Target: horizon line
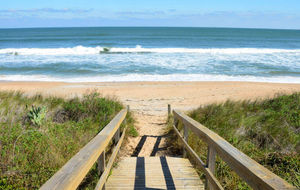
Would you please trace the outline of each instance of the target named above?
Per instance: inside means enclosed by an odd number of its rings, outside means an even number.
[[[253,27],[220,27],[198,26],[48,26],[42,26],[40,27],[36,26],[33,27],[8,27],[4,28],[0,27],[0,30],[5,29],[38,29],[57,28],[206,28],[233,29],[259,29],[282,30],[300,30],[300,28],[296,29],[297,28],[271,28],[265,27],[267,28]]]

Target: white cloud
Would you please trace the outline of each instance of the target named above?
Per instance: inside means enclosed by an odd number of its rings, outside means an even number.
[[[36,16],[47,17],[54,17],[52,16],[60,17],[63,15],[69,15],[73,16],[78,15],[84,15],[89,13],[93,11],[93,9],[72,9],[66,8],[62,9],[46,8],[41,8],[37,9],[12,9],[0,10],[0,16],[2,17],[17,18],[26,17],[30,17],[34,15]]]

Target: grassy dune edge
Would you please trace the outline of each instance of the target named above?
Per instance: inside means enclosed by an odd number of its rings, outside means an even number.
[[[295,93],[290,95],[278,95],[274,98],[270,99],[253,101],[233,101],[229,100],[221,104],[212,104],[200,107],[188,113],[189,116],[221,136],[230,143],[241,151],[279,176],[300,189],[300,93]],[[225,189],[252,189],[244,182],[231,170],[227,164],[217,157],[216,175]],[[207,145],[190,132],[188,144],[199,154],[202,159],[206,161]],[[178,142],[169,142],[180,151]]]
[[[123,107],[121,103],[115,99],[104,97],[95,92],[87,93],[80,98],[65,99],[56,97],[44,97],[41,95],[37,95],[29,97],[20,92],[6,92],[0,92],[0,189],[37,189],[46,181],[99,132],[107,125],[110,121]],[[129,135],[136,136],[136,131],[134,127],[134,120],[129,113],[127,117],[128,131]],[[87,182],[94,183],[88,176],[85,182],[89,186]],[[96,173],[92,168],[92,172]]]

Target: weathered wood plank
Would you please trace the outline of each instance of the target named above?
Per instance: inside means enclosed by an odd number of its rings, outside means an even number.
[[[294,187],[281,178],[270,171],[234,147],[217,134],[210,130],[191,118],[187,116],[179,111],[173,111],[173,115],[192,131],[200,138],[205,141],[208,145],[213,147],[221,158],[243,179],[254,189],[296,189],[296,187]]]
[[[99,157],[97,161],[97,165],[98,173],[100,176],[105,170],[106,165],[105,164],[105,151],[103,151],[101,155]]]
[[[188,141],[189,130],[188,127],[184,126],[183,129],[183,138],[187,143]],[[183,148],[183,157],[186,158],[187,157],[187,153],[184,147]]]
[[[57,189],[60,190],[62,189],[67,190],[72,189],[76,189],[100,155],[105,149],[120,126],[126,115],[127,111],[128,110],[124,109],[119,112],[109,124],[95,137],[86,145],[74,156],[57,172],[41,187],[41,190],[53,190]]]

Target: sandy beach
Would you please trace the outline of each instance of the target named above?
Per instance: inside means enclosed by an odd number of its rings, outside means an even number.
[[[300,91],[300,84],[272,83],[250,82],[110,82],[88,83],[74,83],[52,82],[0,82],[0,90],[18,90],[23,91],[29,95],[39,93],[46,95],[54,95],[69,98],[76,95],[80,95],[88,91],[96,90],[105,96],[109,96],[116,97],[126,105],[130,105],[131,109],[138,113],[142,113],[148,115],[165,115],[167,110],[167,104],[171,104],[174,109],[188,110],[204,104],[215,102],[221,102],[230,99],[234,100],[253,99],[271,97],[279,93],[290,93]]]
[[[124,105],[129,105],[134,114],[137,121],[137,126],[139,133],[139,137],[130,139],[123,154],[127,155],[131,155],[142,137],[146,136],[146,142],[138,156],[149,156],[153,148],[157,136],[163,136],[165,133],[165,124],[167,113],[167,104],[171,104],[172,108],[186,111],[209,103],[226,101],[228,99],[236,100],[268,98],[281,93],[288,94],[294,92],[300,91],[300,84],[266,83],[244,82],[121,82],[89,83],[72,83],[50,82],[0,82],[0,90],[18,90],[23,91],[29,95],[40,93],[44,95],[53,95],[68,98],[82,94],[88,91],[96,90],[105,96],[115,97],[121,101]],[[158,151],[157,155],[168,155],[168,150]],[[165,142],[163,137],[159,147],[164,150]]]

